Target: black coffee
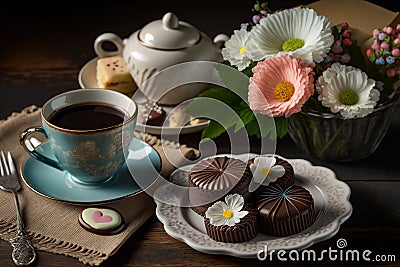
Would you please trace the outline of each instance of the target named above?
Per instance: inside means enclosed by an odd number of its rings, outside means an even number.
[[[77,130],[91,130],[104,128],[112,126],[123,123],[124,119],[124,113],[116,107],[101,103],[80,103],[82,104],[73,105],[54,111],[49,117],[49,122],[56,126],[66,129]]]

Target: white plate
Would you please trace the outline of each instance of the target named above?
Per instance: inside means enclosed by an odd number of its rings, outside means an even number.
[[[293,165],[295,173],[295,182],[309,190],[314,199],[318,217],[315,223],[304,231],[300,233],[285,237],[274,237],[265,235],[260,233],[257,237],[249,241],[241,243],[225,243],[212,240],[206,233],[202,217],[194,212],[188,207],[181,207],[164,203],[157,201],[156,215],[163,224],[166,232],[171,236],[184,242],[191,247],[196,250],[212,254],[222,254],[245,258],[256,258],[258,251],[264,250],[267,245],[268,251],[277,250],[305,249],[313,244],[333,237],[339,230],[340,225],[349,218],[352,212],[352,206],[349,201],[350,193],[350,189],[347,184],[337,179],[335,173],[331,170],[325,167],[319,166],[314,166],[308,161],[301,159],[286,159]],[[187,185],[188,180],[187,175],[193,165],[188,165],[172,173],[171,178],[174,183],[182,185]],[[173,195],[175,190],[168,190],[168,188],[163,188],[162,192],[167,195],[165,199],[179,199],[179,196]],[[253,154],[227,155],[244,160],[257,155]]]
[[[145,125],[138,123],[136,126],[136,130],[139,131],[157,135],[172,135],[187,134],[192,133],[199,132],[206,128],[209,122],[205,122],[194,125],[187,125],[180,127],[165,127],[157,126]],[[96,57],[86,63],[81,69],[78,75],[78,80],[79,84],[82,89],[89,88],[98,88],[96,77],[96,63],[98,58]],[[132,99],[139,103],[144,100],[144,96],[138,91],[136,92]],[[173,108],[165,108],[166,112],[170,111]]]

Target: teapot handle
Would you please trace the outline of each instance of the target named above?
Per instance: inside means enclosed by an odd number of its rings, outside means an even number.
[[[229,36],[228,36],[225,34],[218,34],[218,35],[214,37],[213,41],[214,45],[217,48],[215,49],[220,49],[225,42],[229,40]]]
[[[229,40],[229,36],[228,36],[224,34],[218,34],[218,35],[214,37],[213,41],[216,53],[216,60],[217,62],[221,62],[223,61],[223,57],[221,51],[222,47],[227,40]]]
[[[94,42],[94,49],[97,56],[101,57],[105,57],[121,55],[124,47],[124,41],[117,35],[113,33],[103,33],[96,38]],[[106,42],[110,42],[114,44],[116,48],[116,50],[111,51],[103,49],[103,44]]]

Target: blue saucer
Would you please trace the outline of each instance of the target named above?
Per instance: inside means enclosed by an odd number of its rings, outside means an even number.
[[[150,146],[141,140],[135,139],[132,143],[127,159],[126,163],[119,172],[111,178],[98,184],[93,185],[76,182],[74,177],[65,171],[60,171],[41,162],[29,156],[25,160],[20,167],[21,176],[26,185],[35,192],[48,198],[74,204],[81,204],[102,203],[112,201],[137,194],[141,192],[155,181],[161,169],[161,160],[159,154]],[[50,157],[56,159],[50,149],[50,146],[47,141],[36,148]],[[140,186],[135,182],[140,180]]]

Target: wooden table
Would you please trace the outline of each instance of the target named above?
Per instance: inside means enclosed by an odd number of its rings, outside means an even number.
[[[252,15],[250,9],[254,2],[250,1],[192,1],[155,1],[150,4],[145,1],[67,1],[51,3],[47,6],[34,0],[28,3],[12,2],[9,9],[2,8],[0,34],[0,118],[5,118],[12,113],[32,104],[40,106],[50,97],[62,92],[79,88],[77,77],[81,67],[95,56],[93,49],[93,41],[99,34],[110,31],[126,37],[152,20],[160,18],[165,12],[173,11],[183,20],[190,22],[211,37],[219,33],[230,34]],[[389,151],[396,154],[400,146],[400,119],[393,120],[388,132],[378,150],[369,158],[358,162],[342,164],[320,161],[307,157],[286,137],[279,141],[276,153],[289,158],[304,158],[316,165],[327,166],[335,171],[338,178],[348,183],[352,191],[350,200],[354,210],[352,215],[340,228],[339,232],[330,239],[314,244],[311,248],[318,252],[330,247],[335,248],[337,239],[342,238],[347,240],[349,249],[363,250],[368,249],[375,255],[395,255],[397,262],[375,263],[360,262],[361,266],[368,265],[400,266],[400,252],[399,248],[400,234],[400,167],[397,157],[388,157]],[[171,237],[164,231],[163,227],[154,214],[116,253],[101,266],[211,266],[266,265],[271,264],[253,259],[244,259],[228,256],[206,254],[194,250],[184,243]],[[40,251],[36,266],[83,266],[76,259]],[[11,248],[8,242],[0,241],[0,266],[14,266],[10,258]],[[198,148],[200,133],[181,136],[180,142]],[[289,7],[313,1],[280,1],[271,5],[272,9]],[[220,153],[229,153],[227,136],[223,135],[215,140]],[[279,266],[310,265],[320,265],[323,263],[301,262],[280,262],[276,260],[272,263]],[[352,265],[356,262],[343,262],[324,260],[323,265],[333,266]],[[260,148],[258,140],[251,138],[251,152],[257,153]],[[393,8],[388,1],[375,1],[387,8]]]

